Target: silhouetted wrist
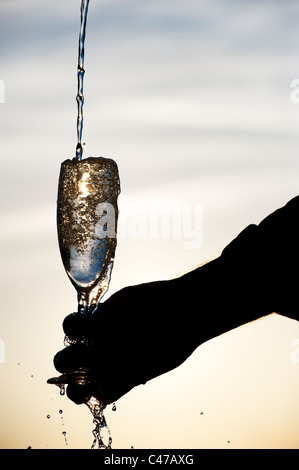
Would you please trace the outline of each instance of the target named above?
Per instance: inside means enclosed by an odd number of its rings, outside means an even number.
[[[193,342],[199,344],[212,338],[270,313],[274,311],[271,294],[272,290],[271,281],[268,271],[267,258],[264,252],[259,227],[251,224],[243,231],[224,250],[220,257],[188,273],[180,278],[180,287],[185,294],[187,310],[193,312],[190,323],[190,336]]]

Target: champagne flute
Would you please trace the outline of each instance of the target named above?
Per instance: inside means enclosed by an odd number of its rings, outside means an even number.
[[[77,291],[78,301],[78,312],[83,315],[91,316],[98,303],[108,289],[112,270],[116,245],[116,237],[118,213],[117,198],[120,192],[120,183],[117,165],[113,160],[101,157],[90,157],[82,160],[74,159],[64,161],[61,166],[59,181],[57,209],[57,222],[59,246],[63,263],[68,276]],[[60,376],[48,379],[47,383],[59,385],[62,390],[65,384],[91,385],[97,382],[90,369],[81,367],[76,370],[67,371]],[[69,344],[81,342],[87,345],[88,340],[84,338],[65,338],[65,343]]]

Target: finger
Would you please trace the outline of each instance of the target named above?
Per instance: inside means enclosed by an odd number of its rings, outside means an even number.
[[[70,370],[74,370],[81,367],[87,367],[90,362],[90,353],[88,349],[82,344],[74,344],[76,345],[71,345],[60,351],[55,355],[54,360],[54,365],[57,371],[63,373]]]
[[[96,331],[96,330],[102,326],[103,320],[104,315],[107,308],[103,303],[97,305],[97,307],[94,312],[90,315],[77,312],[69,314],[63,321],[63,330],[67,337],[74,338],[79,338],[92,336]]]
[[[130,391],[134,386],[133,384],[123,383],[117,383],[106,384],[102,388],[100,381],[90,385],[69,384],[66,391],[68,398],[77,404],[81,404],[86,403],[92,397],[97,398],[102,404],[107,405],[112,403],[116,401],[121,397]]]
[[[86,316],[80,313],[72,313],[65,318],[63,322],[63,329],[66,336],[74,338],[79,338],[87,335],[89,329],[88,324],[88,320]]]

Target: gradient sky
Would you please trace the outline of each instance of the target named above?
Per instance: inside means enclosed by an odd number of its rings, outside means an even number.
[[[84,156],[104,156],[115,159],[119,167],[122,188],[120,221],[125,235],[119,238],[109,295],[125,285],[173,277],[213,258],[248,224],[257,222],[298,194],[299,105],[291,101],[291,81],[299,77],[299,4],[294,0],[209,0],[91,0],[87,26],[85,65]],[[61,162],[76,155],[76,69],[81,0],[0,0],[1,79],[5,87],[4,103],[0,103],[1,169],[1,296],[0,339],[6,355],[0,359],[0,448],[66,448],[63,431],[67,432],[68,448],[89,448],[92,442],[92,421],[87,407],[75,405],[45,381],[55,373],[51,358],[63,345],[62,321],[66,315],[76,309],[76,294],[63,269],[57,243],[55,220],[58,175]],[[115,448],[299,448],[299,364],[291,358],[299,335],[299,322],[273,315],[228,333],[201,346],[181,367],[134,390],[118,401],[116,412],[106,410]],[[127,231],[136,201],[159,211],[163,204],[194,207],[199,203],[203,209],[203,243],[195,249],[187,249],[185,237],[154,238],[148,231],[142,238]]]

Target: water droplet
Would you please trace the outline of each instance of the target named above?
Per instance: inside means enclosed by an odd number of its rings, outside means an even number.
[[[66,431],[63,431],[62,434],[63,435],[65,440],[65,444],[68,445],[67,438],[66,437],[66,433],[67,435]]]
[[[65,386],[66,385],[62,384],[60,386],[60,395],[64,395],[65,393]]]
[[[205,413],[201,412],[200,411],[200,415],[203,415]]]
[[[49,415],[48,413],[47,418],[50,419],[50,414]]]
[[[60,408],[59,413],[61,416],[61,421],[63,427],[64,425],[64,420],[62,414],[63,414],[63,410],[61,409]]]
[[[71,339],[67,336],[65,336],[64,339],[63,344],[64,342],[64,346],[67,346],[71,344]]]
[[[114,404],[113,402],[112,411],[116,411],[117,410],[115,402]]]

